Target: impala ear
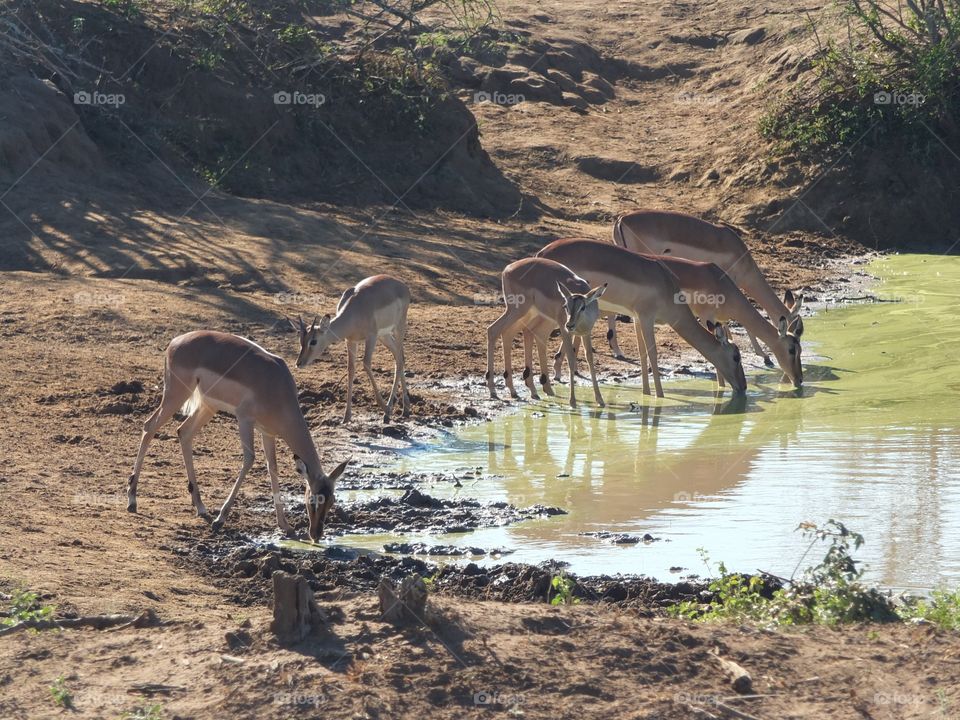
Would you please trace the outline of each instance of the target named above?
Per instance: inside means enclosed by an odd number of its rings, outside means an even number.
[[[798,295],[796,301],[790,309],[792,315],[798,315],[803,305],[804,299],[804,295]]]
[[[561,283],[557,281],[557,287],[561,295],[565,301],[570,299],[572,295],[570,291]]]
[[[296,455],[294,455],[295,466],[298,473],[306,478],[308,474],[308,470],[306,465],[300,457]]]
[[[786,337],[788,327],[786,317],[781,316],[778,323],[778,329],[779,337],[782,338]]]
[[[340,477],[346,468],[351,459],[347,459],[338,465],[331,473],[328,477],[329,482],[332,484]]]
[[[604,283],[603,285],[593,289],[588,292],[587,297],[588,300],[592,300],[599,299],[604,293],[608,287],[608,283]]]
[[[803,321],[800,317],[796,317],[792,322],[789,327],[789,331],[798,339],[802,336],[804,329]]]
[[[314,323],[314,327],[318,328],[322,333],[329,329],[331,322],[332,318],[329,314],[325,314],[321,320],[318,327],[315,319]]]
[[[722,323],[715,323],[708,320],[707,323],[707,327],[714,335],[719,342],[723,345],[725,345],[729,342]]]

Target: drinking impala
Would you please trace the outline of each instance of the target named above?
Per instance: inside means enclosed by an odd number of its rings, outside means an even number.
[[[169,421],[179,408],[187,416],[177,429],[181,446],[192,502],[198,516],[208,518],[208,513],[202,502],[193,463],[192,442],[194,435],[221,410],[237,417],[243,453],[242,466],[230,493],[213,523],[214,530],[222,527],[236,499],[244,479],[254,461],[254,433],[259,431],[267,463],[278,526],[285,533],[292,533],[281,504],[276,455],[276,438],[282,438],[293,452],[297,468],[306,483],[305,499],[309,537],[315,541],[322,535],[325,519],[334,501],[334,485],[349,461],[342,462],[329,476],[323,471],[317,451],[299,405],[297,389],[291,373],[283,359],[242,337],[214,331],[195,331],[174,338],[166,349],[163,393],[160,405],[144,423],[139,449],[128,483],[128,510],[136,513],[138,480],[148,448],[157,430]]]

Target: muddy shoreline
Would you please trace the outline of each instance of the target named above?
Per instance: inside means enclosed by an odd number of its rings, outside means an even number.
[[[469,484],[484,480],[481,467],[456,473],[402,472],[382,469],[403,455],[409,457],[449,438],[465,425],[487,422],[525,401],[487,400],[485,381],[479,374],[431,378],[429,396],[413,390],[414,414],[385,425],[365,418],[345,427],[329,417],[320,423],[328,437],[348,439],[354,458],[338,488],[341,492],[359,490],[379,493],[371,499],[338,502],[328,520],[327,533],[333,544],[306,549],[281,545],[272,521],[272,504],[262,500],[248,508],[261,532],[253,532],[245,516],[239,527],[203,538],[189,533],[172,549],[179,561],[198,573],[216,576],[228,584],[231,603],[268,602],[269,576],[277,569],[303,574],[317,593],[374,592],[381,576],[398,581],[412,572],[432,579],[434,590],[466,598],[512,602],[550,602],[550,579],[559,573],[569,578],[577,601],[629,607],[647,614],[661,614],[664,607],[686,600],[709,600],[708,584],[695,574],[683,575],[676,581],[661,581],[635,574],[579,576],[565,572],[563,562],[546,562],[534,565],[508,561],[515,548],[445,544],[444,534],[467,532],[565,513],[565,508],[518,508],[505,503],[480,503],[469,496]],[[807,316],[823,308],[866,299],[874,279],[861,268],[877,254],[828,261],[829,273],[818,283],[805,286]],[[430,536],[430,542],[388,542],[376,552],[335,544],[340,535],[384,534]],[[664,377],[708,373],[707,364],[688,347],[679,356],[663,364]],[[610,362],[601,371],[602,382],[639,384],[639,372],[632,364]],[[336,397],[331,388],[303,389],[300,396],[307,418]],[[595,532],[597,542],[621,544],[652,543],[659,539],[651,536]],[[292,494],[284,505],[301,541],[305,535],[303,503]],[[431,497],[428,488],[439,485],[464,488],[453,501]],[[496,560],[481,567],[472,561],[480,558]],[[669,543],[658,548],[658,552],[669,553]],[[458,400],[444,405],[442,395]]]

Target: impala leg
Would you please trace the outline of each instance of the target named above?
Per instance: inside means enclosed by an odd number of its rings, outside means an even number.
[[[524,382],[528,388],[532,399],[536,400],[540,400],[533,377],[533,346],[536,341],[533,331],[527,325],[523,329],[524,357],[524,367],[523,376]]]
[[[555,394],[550,382],[548,353],[547,350],[547,341],[548,333],[543,334],[533,333],[538,350],[539,366],[541,371],[540,378],[540,382],[544,392],[548,395],[554,396]]]
[[[650,390],[648,374],[648,357],[643,340],[640,324],[641,324],[639,316],[635,321],[635,328],[637,339],[640,358],[642,378],[642,392],[646,395],[650,395]]]
[[[561,323],[561,336],[562,348],[566,354],[570,368],[575,367],[576,359],[573,342],[572,338]],[[576,408],[576,403],[575,390],[576,384],[575,373],[571,371],[570,382],[570,404],[571,408]]]
[[[198,517],[208,517],[208,513],[201,500],[199,488],[197,481],[193,460],[192,442],[195,434],[215,416],[216,411],[203,404],[178,427],[177,432],[179,438],[188,480],[188,490],[191,495],[192,504],[196,511]]]
[[[498,339],[503,339],[505,357],[509,355],[510,347],[505,333],[517,320],[515,313],[508,307],[501,316],[490,325],[487,329],[488,342],[486,379],[491,399],[498,399],[494,379],[494,356]]]
[[[584,335],[583,338],[587,360],[596,401],[602,407],[606,406],[600,392],[596,371],[592,341],[589,335]]]
[[[384,421],[389,420],[390,411],[387,404],[382,397],[374,374],[372,368],[372,360],[378,337],[374,335],[367,338],[365,342],[364,354],[362,361],[365,372],[371,383],[375,399],[379,408],[384,414]]]
[[[395,331],[394,336],[400,357],[400,372],[399,374],[403,405],[403,415],[406,417],[410,415],[410,402],[407,384],[405,374],[405,362],[404,343],[407,330],[407,309],[405,308],[399,325]]]
[[[655,336],[655,320],[652,318],[642,320],[638,317],[637,324],[642,328],[639,332],[643,334],[637,339],[642,341],[640,347],[642,353],[645,349],[645,353],[648,357],[652,374],[654,379],[655,388],[657,397],[664,397],[658,363]]]
[[[238,417],[239,431],[243,453],[243,461],[240,471],[228,497],[212,525],[214,531],[221,529],[239,493],[242,483],[254,460],[254,433],[255,425],[252,417]]]
[[[388,335],[382,338],[383,343],[393,355],[395,360],[395,374],[393,384],[384,417],[384,422],[388,421],[394,407],[398,390],[402,393],[402,399],[405,416],[409,415],[409,402],[404,374],[404,357],[402,345],[397,339],[392,336]]]
[[[267,467],[271,482],[271,490],[274,503],[278,527],[286,535],[292,535],[292,529],[287,520],[284,513],[280,491],[276,451],[276,438],[261,432],[261,439],[264,451]]]
[[[617,338],[617,331],[616,327],[617,323],[617,314],[610,314],[607,319],[608,328],[607,335],[607,339],[612,352],[616,359],[625,359],[625,356],[619,346]]]
[[[754,350],[763,360],[766,367],[773,367],[774,364],[768,353],[763,348],[753,333],[748,330],[747,333],[752,346]]]
[[[163,426],[172,419],[175,413],[190,397],[194,388],[183,383],[177,378],[170,375],[165,375],[163,396],[159,406],[144,423],[138,451],[133,470],[128,479],[128,502],[127,511],[132,512],[137,512],[137,491],[138,481],[148,448],[158,428]]]
[[[346,423],[350,422],[352,415],[352,392],[356,368],[356,357],[357,343],[352,341],[347,341],[348,367],[347,390],[346,407],[343,422]]]
[[[519,329],[514,323],[502,337],[502,341],[504,365],[504,375],[505,385],[511,397],[515,399],[519,399],[519,395],[514,386],[512,370],[512,361],[513,341]]]

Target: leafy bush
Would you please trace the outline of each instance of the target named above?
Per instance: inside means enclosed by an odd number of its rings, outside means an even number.
[[[816,82],[797,87],[775,105],[760,121],[761,135],[779,142],[781,149],[805,153],[848,147],[862,137],[866,145],[878,146],[893,138],[915,152],[928,153],[941,148],[938,136],[948,142],[958,136],[957,116],[960,109],[960,0],[911,0],[894,5],[880,0],[838,0],[847,25],[846,41],[829,40],[820,44],[813,65]]]
[[[930,599],[914,599],[904,604],[898,611],[902,618],[909,621],[915,621],[920,620],[929,622],[944,630],[960,631],[960,590],[950,592],[943,590],[935,590],[932,594]]]
[[[17,588],[12,594],[10,601],[10,606],[6,617],[0,620],[0,624],[8,626],[25,621],[42,620],[51,618],[55,608],[51,605],[42,605],[38,593]]]
[[[831,625],[843,623],[871,621],[888,622],[900,619],[890,596],[861,582],[863,571],[851,554],[863,544],[863,537],[847,528],[840,522],[829,520],[822,529],[811,523],[803,523],[798,527],[811,542],[801,561],[817,543],[829,542],[827,552],[820,563],[804,571],[800,579],[780,579],[784,586],[771,592],[768,582],[761,577],[728,572],[723,562],[718,565],[719,577],[710,583],[708,588],[713,598],[707,603],[683,602],[669,609],[670,615],[692,620],[750,620],[764,623],[787,625],[813,623]]]

